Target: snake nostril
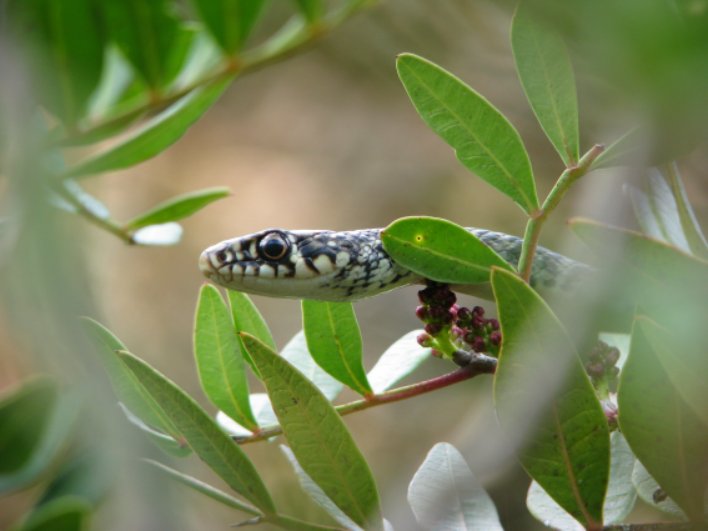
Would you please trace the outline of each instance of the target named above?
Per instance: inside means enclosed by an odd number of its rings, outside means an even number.
[[[200,254],[199,260],[199,268],[202,273],[208,276],[214,271],[213,266],[210,260],[208,252],[205,251]]]

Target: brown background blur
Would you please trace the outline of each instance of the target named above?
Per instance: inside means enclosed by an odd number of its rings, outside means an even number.
[[[530,153],[542,198],[563,168],[532,115],[515,75],[508,36],[510,12],[489,3],[447,0],[436,3],[435,17],[424,3],[396,0],[361,14],[308,52],[237,80],[220,102],[171,149],[136,168],[95,178],[87,186],[110,207],[116,219],[126,219],[171,196],[207,186],[228,186],[234,194],[186,220],[183,243],[173,248],[135,248],[78,221],[78,229],[85,241],[89,275],[85,285],[99,299],[99,318],[135,352],[175,380],[206,405],[196,377],[191,340],[193,311],[202,279],[196,265],[200,250],[220,240],[269,227],[347,229],[384,226],[399,216],[425,214],[449,218],[457,223],[522,234],[526,218],[513,203],[459,165],[451,149],[424,125],[416,114],[395,74],[395,54],[405,51],[418,53],[450,70],[487,97],[516,125]],[[491,492],[510,530],[532,527],[523,502],[527,480],[495,439],[489,378],[479,378],[437,393],[347,417],[346,422],[372,467],[382,493],[385,514],[399,530],[416,528],[405,498],[407,484],[433,443],[444,440],[456,445]],[[543,244],[582,258],[588,258],[564,228],[564,221],[574,214],[631,226],[630,204],[622,194],[623,183],[638,180],[617,170],[592,173],[574,188],[543,234]],[[416,303],[415,288],[406,288],[356,304],[364,339],[367,369],[392,341],[419,325],[413,314]],[[275,445],[262,443],[247,448],[285,509],[307,516],[293,475]],[[241,516],[176,485],[169,488],[185,502],[171,502],[186,509],[178,520],[181,529],[225,529]],[[281,346],[300,329],[299,302],[253,297]],[[8,388],[33,367],[0,320],[0,389]],[[705,154],[693,154],[681,164],[689,194],[701,220],[708,218],[708,189],[704,179]],[[581,94],[581,148],[615,140],[594,121],[596,108]],[[29,497],[15,496],[19,503],[0,501],[0,528],[26,509]],[[124,529],[120,512],[109,508],[96,524],[99,529]],[[451,370],[450,364],[432,359],[421,372],[420,378]],[[193,458],[181,464],[197,476],[218,482]]]

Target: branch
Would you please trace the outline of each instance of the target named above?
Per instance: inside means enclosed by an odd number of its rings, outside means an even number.
[[[518,268],[521,278],[528,283],[531,276],[532,266],[542,227],[549,215],[557,206],[565,194],[569,190],[573,183],[588,172],[592,163],[604,150],[604,146],[596,144],[585,154],[581,158],[576,165],[570,166],[563,172],[546,198],[540,210],[530,217],[526,227]]]
[[[417,383],[391,390],[359,400],[338,406],[335,408],[342,416],[373,407],[406,399],[440,389],[472,378],[481,374],[494,374],[497,364],[497,359],[483,354],[475,354],[469,364],[457,370],[447,374]],[[282,427],[276,426],[267,427],[248,437],[234,437],[235,442],[242,445],[267,439],[282,434]]]

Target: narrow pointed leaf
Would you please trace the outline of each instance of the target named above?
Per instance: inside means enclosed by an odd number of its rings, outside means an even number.
[[[307,342],[308,349],[316,363],[329,374],[355,391],[363,395],[371,394],[372,390],[366,378],[362,362],[362,342],[359,328],[353,308],[352,303],[337,303],[309,300],[302,300],[303,328]]]
[[[252,336],[242,334],[244,344],[258,368],[285,436],[293,452],[303,469],[319,486],[330,499],[351,519],[366,529],[378,529],[381,525],[380,507],[377,489],[369,467],[337,412],[315,385],[267,346]]]
[[[274,350],[278,350],[269,328],[258,309],[247,294],[227,289],[227,293],[236,335],[242,355],[257,375],[257,370],[254,365],[247,352],[243,348],[239,333],[244,332],[248,333],[258,338]]]
[[[82,322],[87,332],[94,341],[102,364],[109,378],[114,392],[120,402],[124,404],[127,409],[150,427],[159,429],[176,439],[179,435],[177,429],[159,405],[146,390],[131,371],[126,368],[115,356],[115,352],[128,349],[120,339],[100,323],[84,316]]]
[[[154,444],[168,455],[178,457],[186,457],[192,453],[191,449],[184,441],[178,440],[167,434],[157,430],[148,425],[141,419],[133,413],[123,404],[119,404],[128,421],[135,426]]]
[[[417,339],[422,330],[415,330],[406,334],[394,342],[382,355],[368,374],[367,377],[375,393],[384,392],[413,372],[424,362],[432,357],[430,348],[424,348],[419,345]]]
[[[318,21],[324,13],[324,5],[322,0],[295,0],[299,10],[308,23],[313,23]]]
[[[635,459],[626,442],[620,432],[616,431],[611,434],[611,462],[608,489],[603,508],[603,513],[606,525],[620,523],[631,511],[636,501],[637,493],[631,481]],[[532,515],[546,526],[562,531],[585,531],[584,527],[553,500],[536,482],[532,481],[527,496],[527,506]]]
[[[708,259],[708,241],[703,233],[690,204],[676,164],[673,163],[666,166],[663,172],[670,184],[677,208],[682,228],[692,253],[704,259]]]
[[[271,497],[252,463],[245,454],[196,402],[175,384],[141,360],[126,352],[120,352],[119,357],[136,376],[152,396],[162,407],[195,453],[218,475],[232,488],[264,512],[269,513],[276,512]]]
[[[158,205],[149,211],[142,214],[134,218],[126,223],[126,228],[132,230],[151,225],[159,224],[176,221],[187,217],[198,211],[214,201],[221,199],[230,195],[229,188],[218,187],[195,191],[173,198]]]
[[[313,382],[328,400],[333,401],[340,393],[344,386],[340,381],[332,377],[319,366],[312,357],[308,349],[304,331],[300,331],[284,346],[281,352],[281,356],[296,368],[312,382]]]
[[[414,54],[401,54],[397,61],[398,74],[411,100],[424,121],[455,150],[457,158],[463,165],[513,200],[527,213],[533,213],[539,206],[532,170],[528,155],[518,133],[508,120],[488,101],[460,80],[440,67]]]
[[[168,476],[188,487],[207,496],[224,505],[244,512],[256,516],[263,514],[254,507],[244,503],[225,492],[186,474],[184,474],[168,466],[156,461],[149,459],[145,459],[145,462],[153,466]]]
[[[621,375],[618,393],[619,421],[623,433],[634,453],[651,475],[671,498],[683,509],[690,518],[697,521],[703,518],[703,497],[708,481],[708,428],[685,403],[667,375],[647,332],[652,331],[652,324],[645,319],[638,319],[633,328],[630,354]]]
[[[91,514],[91,506],[79,498],[69,496],[60,498],[36,508],[23,523],[21,527],[21,531],[81,531],[87,528],[87,524]]]
[[[567,167],[577,163],[579,156],[578,107],[574,74],[565,44],[562,39],[552,28],[542,27],[525,6],[526,2],[521,2],[513,18],[511,32],[511,42],[517,71],[526,96],[539,123]]]
[[[497,511],[492,500],[472,473],[460,452],[449,443],[438,443],[430,451],[409,484],[407,498],[416,519],[422,528],[449,531],[463,529],[467,530],[490,531],[502,530]]]
[[[248,396],[249,392],[245,365],[238,338],[234,332],[232,319],[226,304],[217,289],[205,283],[201,289],[195,317],[194,340],[194,350],[200,382],[205,393],[212,403],[234,420],[251,430],[258,427],[250,407]]]
[[[512,266],[486,245],[464,228],[446,220],[429,217],[410,217],[397,220],[382,231],[382,241],[385,249],[395,260],[403,266],[426,278],[440,282],[455,284],[477,284],[488,283],[491,266],[512,270]]]
[[[76,166],[70,169],[64,177],[78,177],[130,167],[155,156],[177,141],[197,119],[201,117],[216,101],[233,79],[229,77],[193,91],[144,124],[128,138],[110,149],[81,162]]]
[[[610,461],[608,425],[598,400],[566,331],[547,305],[532,289],[517,276],[504,270],[494,269],[492,275],[492,284],[498,308],[503,340],[494,386],[494,399],[500,424],[505,432],[520,441],[519,459],[527,471],[559,505],[585,526],[598,526],[602,521],[602,505],[608,481]]]
[[[211,35],[223,51],[228,55],[233,54],[241,49],[246,39],[249,35],[264,5],[264,0],[193,0],[200,17]]]
[[[304,491],[309,495],[311,499],[347,530],[360,531],[363,529],[350,519],[324,492],[301,467],[291,449],[284,445],[280,445],[280,448],[283,453],[295,472],[299,482]]]

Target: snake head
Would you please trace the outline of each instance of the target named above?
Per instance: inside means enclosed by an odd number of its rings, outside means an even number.
[[[234,290],[270,296],[297,298],[320,298],[326,300],[342,300],[336,290],[326,289],[340,271],[350,263],[351,253],[340,247],[333,231],[288,231],[277,229],[269,229],[259,232],[223,241],[204,250],[199,259],[199,267],[203,274],[215,283]]]

